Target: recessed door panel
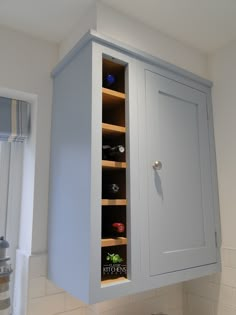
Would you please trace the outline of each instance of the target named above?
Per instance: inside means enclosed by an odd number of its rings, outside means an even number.
[[[202,265],[216,262],[216,253],[214,229],[213,204],[212,197],[208,132],[206,98],[205,94],[192,88],[146,70],[146,115],[147,137],[147,148],[146,161],[148,177],[148,187],[149,251],[150,276]]]

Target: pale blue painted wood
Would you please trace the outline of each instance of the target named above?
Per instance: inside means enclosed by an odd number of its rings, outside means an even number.
[[[135,60],[122,53],[93,42],[92,69],[92,137],[93,141],[92,152],[92,178],[96,178],[98,181],[91,181],[92,188],[91,209],[91,254],[93,258],[90,264],[91,271],[90,286],[90,300],[92,303],[106,299],[110,299],[137,292],[142,291],[140,267],[140,243],[139,224],[140,212],[138,196],[138,162],[137,158],[138,152],[138,142],[134,141],[138,127],[137,124],[137,92],[135,69],[136,65]],[[100,258],[101,252],[100,241],[101,209],[100,205],[101,191],[101,147],[102,143],[101,136],[101,127],[102,115],[101,111],[102,105],[101,93],[102,79],[102,56],[110,57],[115,62],[126,65],[125,77],[126,89],[127,94],[125,103],[126,113],[126,153],[127,163],[126,178],[127,182],[126,189],[128,204],[126,208],[127,218],[128,244],[127,249],[128,277],[128,281],[119,284],[106,286],[101,286],[101,271]]]
[[[88,303],[93,303],[209,274],[220,270],[219,249],[214,246],[214,233],[216,229],[220,242],[219,214],[210,88],[211,83],[176,67],[109,39],[91,31],[76,46],[64,59],[53,72],[54,82],[50,197],[49,232],[49,278],[67,291]],[[100,242],[101,232],[101,152],[102,136],[101,131],[102,109],[101,89],[102,81],[102,54],[109,56],[126,65],[126,86],[128,99],[126,103],[128,168],[127,173],[128,185],[127,185],[129,228],[128,259],[128,282],[102,287],[100,282],[101,254]],[[159,175],[154,173],[151,164],[156,159],[162,160],[164,166]],[[174,207],[175,211],[169,215],[168,210]],[[162,102],[155,107],[157,100]],[[148,60],[146,64],[139,60]],[[179,178],[183,185],[179,187]],[[152,146],[153,138],[156,145]],[[187,145],[191,150],[186,150]]]
[[[184,78],[190,82],[192,82],[199,85],[199,89],[202,89],[204,87],[212,87],[212,82],[197,75],[181,68],[173,64],[171,64],[159,58],[155,57],[151,55],[124,43],[99,33],[94,30],[89,30],[81,39],[70,51],[59,63],[52,72],[52,76],[57,75],[77,54],[87,43],[91,41],[96,42],[102,45],[112,48],[128,55],[142,61],[147,62],[169,71],[175,74],[180,75]]]
[[[137,129],[137,111],[135,69],[135,60],[121,53],[95,43],[91,43],[79,52],[54,79],[54,90],[52,132],[51,171],[49,218],[49,278],[59,286],[78,298],[88,303],[93,303],[140,291],[140,257],[138,221],[139,216],[138,198],[138,161],[136,157],[138,153],[138,143],[131,140],[135,137]],[[128,204],[126,209],[128,220],[127,228],[129,232],[128,239],[128,281],[119,284],[101,287],[101,185],[102,109],[102,58],[104,54],[126,65],[126,86],[127,90],[126,111],[126,121],[127,131],[126,135],[127,155],[127,194]]]
[[[211,174],[211,180],[214,208],[214,218],[216,235],[217,251],[217,262],[221,262],[220,251],[222,241],[221,236],[220,212],[219,200],[218,183],[217,169],[216,160],[215,139],[214,134],[213,113],[212,104],[211,89],[208,89],[206,93],[207,102],[208,108],[208,115],[209,137],[209,148],[210,152]]]
[[[91,103],[92,91],[91,86],[92,78],[91,59],[92,53],[91,44],[82,49],[79,53],[58,76],[54,78],[54,89],[52,123],[51,160],[50,170],[49,219],[48,249],[49,265],[48,275],[51,280],[64,289],[73,295],[80,296],[84,301],[89,300],[90,260],[90,242],[91,238],[90,231],[91,210],[90,212],[91,188]]]
[[[215,211],[213,203],[208,125],[207,118],[207,102],[206,94],[155,73],[158,69],[153,67],[145,71],[143,66],[141,72],[143,78],[141,82],[146,89],[140,97],[142,101],[140,107],[142,118],[141,128],[144,134],[140,136],[142,151],[147,152],[146,156],[141,152],[142,167],[145,174],[142,178],[147,188],[144,192],[144,197],[148,210],[145,229],[144,243],[145,249],[149,244],[149,251],[145,251],[149,258],[149,269],[145,272],[153,276],[207,264],[216,263],[215,228],[214,215]],[[151,167],[155,160],[160,160],[163,165],[162,170],[156,171]]]

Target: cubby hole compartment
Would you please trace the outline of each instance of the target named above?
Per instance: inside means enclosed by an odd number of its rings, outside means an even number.
[[[127,234],[126,227],[127,229],[126,218],[126,207],[124,206],[115,206],[111,207],[109,206],[105,207],[106,206],[102,207],[102,238],[109,238],[126,237],[126,232]],[[115,231],[113,227],[112,226],[113,223],[122,223],[124,226],[124,232],[120,233]]]
[[[104,154],[102,159],[105,160],[116,161],[121,162],[125,162],[126,160],[126,151],[125,138],[125,134],[122,134],[115,136],[107,134],[103,134],[102,141],[102,145],[109,145],[112,147],[119,145],[120,145],[124,146],[125,150],[125,152],[119,155],[115,155],[111,157],[107,156],[104,157]]]
[[[102,173],[102,199],[126,199],[126,169],[112,170],[107,169],[109,170],[103,170]],[[109,185],[110,184],[114,184],[118,185],[119,189],[118,193],[112,194],[108,192],[107,191],[107,185]]]
[[[102,118],[102,122],[105,123],[120,126],[125,127],[125,100],[123,99],[117,99],[114,101],[107,99],[106,100],[103,94],[103,103]]]
[[[102,281],[106,280],[123,278],[127,278],[127,246],[125,245],[120,245],[122,246],[117,246],[103,247],[101,250],[101,267],[102,265],[101,272],[101,277]],[[107,260],[107,257],[112,254],[117,255],[122,259],[122,262],[116,263],[111,263],[113,262]]]
[[[120,92],[124,93],[125,89],[125,79],[124,81],[125,75],[125,66],[123,65],[104,58],[103,59],[103,87],[107,88]],[[110,74],[113,75],[115,78],[115,82],[109,86],[106,85],[105,81],[105,77]]]

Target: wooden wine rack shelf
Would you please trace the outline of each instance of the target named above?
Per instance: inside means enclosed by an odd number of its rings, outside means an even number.
[[[110,279],[101,281],[101,286],[104,287],[102,286],[107,286],[115,284],[119,284],[120,283],[130,281],[126,278],[124,277],[120,277],[115,279]]]
[[[127,200],[125,199],[102,199],[102,206],[126,206],[127,204]]]
[[[124,104],[124,99],[125,101],[126,96],[124,93],[118,92],[110,89],[104,88],[102,88],[102,98],[103,106],[108,106],[110,107],[118,105]]]
[[[102,88],[102,90],[103,96],[107,97],[111,97],[123,99],[124,101],[125,97],[125,93],[123,93],[109,89],[105,88]]]
[[[105,169],[125,169],[127,165],[126,162],[110,161],[106,160],[102,160],[102,168]]]
[[[103,247],[118,246],[123,245],[127,245],[127,238],[122,237],[118,237],[116,238],[110,238],[102,239],[101,242],[101,246]]]
[[[114,135],[114,136],[118,135],[125,134],[126,130],[126,128],[121,126],[114,125],[105,123],[102,123],[102,129],[103,135]]]

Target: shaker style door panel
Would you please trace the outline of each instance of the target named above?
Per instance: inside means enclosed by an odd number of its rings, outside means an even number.
[[[202,92],[150,71],[146,70],[145,74],[146,92],[146,120],[147,148],[146,152],[148,216],[149,226],[148,230],[149,244],[149,264],[150,276],[161,274],[216,262],[216,253],[213,206],[213,200],[211,184],[210,161],[207,114],[206,94]]]

